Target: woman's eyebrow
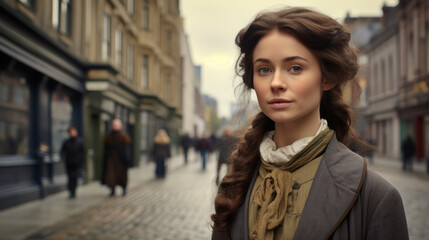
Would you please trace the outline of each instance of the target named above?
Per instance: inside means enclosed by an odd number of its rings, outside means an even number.
[[[309,61],[307,59],[300,56],[289,56],[291,57],[287,57],[283,59],[283,62],[287,62],[299,59],[307,62]],[[267,59],[263,58],[257,58],[254,62],[254,64],[258,62],[266,63],[270,63],[271,61]]]

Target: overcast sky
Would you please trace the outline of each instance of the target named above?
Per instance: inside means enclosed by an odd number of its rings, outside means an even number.
[[[238,51],[234,43],[235,37],[239,30],[251,22],[258,12],[271,9],[276,9],[289,6],[296,7],[307,7],[319,11],[328,15],[341,22],[342,22],[348,11],[352,17],[363,16],[381,16],[382,12],[381,8],[385,2],[388,6],[393,6],[397,4],[399,0],[290,0],[286,1],[274,0],[181,0],[180,5],[181,14],[184,18],[185,33],[187,34],[194,64],[202,66],[202,92],[216,98],[218,103],[218,112],[220,116],[230,117],[230,104],[237,101],[234,91],[234,80],[239,83],[239,79],[235,77],[234,69],[235,61],[238,55]]]

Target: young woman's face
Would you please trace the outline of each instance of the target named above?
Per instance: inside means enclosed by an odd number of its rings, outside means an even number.
[[[311,119],[318,121],[320,120],[319,109],[321,97],[324,86],[320,66],[315,56],[301,43],[296,38],[289,34],[272,31],[262,38],[257,44],[254,50],[253,57],[253,84],[261,110],[271,119],[277,123],[306,122]]]

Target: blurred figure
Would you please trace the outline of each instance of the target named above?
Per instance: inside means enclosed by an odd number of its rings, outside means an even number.
[[[165,131],[166,130],[161,129],[159,130],[158,130],[157,134],[154,138],[154,142],[152,151],[152,155],[156,165],[155,170],[155,174],[157,178],[165,178],[166,172],[166,167],[165,163],[166,159],[170,158],[171,157],[170,146],[170,139]]]
[[[415,152],[415,145],[411,135],[408,135],[403,141],[401,144],[402,157],[403,165],[403,171],[409,170],[412,171],[413,169],[413,159]]]
[[[188,153],[189,149],[192,145],[192,139],[190,138],[188,133],[184,133],[181,138],[180,141],[181,146],[183,150],[184,156],[184,164],[186,165],[188,161]]]
[[[104,148],[103,167],[102,184],[106,184],[111,190],[110,196],[115,196],[115,189],[116,185],[121,186],[123,191],[121,195],[126,196],[126,190],[128,178],[128,169],[131,165],[130,152],[129,146],[130,147],[131,140],[128,134],[122,131],[122,122],[118,119],[112,120],[112,131],[107,134],[104,139]]]
[[[207,152],[208,152],[212,151],[213,147],[211,142],[206,136],[206,134],[202,134],[204,135],[196,141],[196,150],[200,152],[202,163],[202,170],[205,171],[206,169],[206,158]]]
[[[229,172],[229,167],[230,165],[229,158],[231,154],[235,149],[238,140],[239,139],[231,135],[231,130],[227,128],[225,128],[223,134],[223,136],[219,139],[217,143],[217,147],[219,151],[216,174],[216,185],[220,184],[219,183],[219,176],[222,165],[225,164],[227,167],[227,172]]]
[[[69,198],[73,200],[76,196],[76,190],[78,181],[79,173],[82,168],[85,159],[84,148],[83,142],[77,138],[78,132],[75,126],[70,126],[68,129],[69,139],[65,140],[62,146],[60,154],[61,154],[61,159],[65,164],[66,171],[68,179],[68,185],[67,185],[69,193]]]
[[[215,131],[211,131],[211,135],[210,133],[209,139],[212,145],[211,153],[215,154],[215,152],[217,149],[217,143],[218,139],[215,133]]]

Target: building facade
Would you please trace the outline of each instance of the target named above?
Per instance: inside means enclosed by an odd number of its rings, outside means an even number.
[[[381,28],[380,17],[369,17],[363,16],[353,17],[348,13],[344,20],[344,25],[348,28],[351,33],[351,44],[358,49],[358,57],[359,69],[354,79],[348,82],[343,91],[344,96],[343,96],[346,103],[353,108],[356,113],[357,117],[355,120],[354,124],[362,137],[366,137],[366,133],[367,131],[365,123],[366,121],[364,111],[367,105],[367,86],[368,56],[362,49],[369,43],[371,39]]]
[[[59,6],[51,6],[54,1],[32,1],[0,1],[0,150],[0,210],[20,203],[40,198],[64,188],[66,180],[64,172],[64,166],[60,160],[59,153],[63,140],[68,137],[67,129],[70,124],[76,125],[80,133],[85,132],[83,118],[86,69],[86,63],[76,54],[83,44],[76,34],[79,30],[75,24],[71,24],[70,19],[74,17],[70,13],[72,6],[66,3],[61,7],[64,11],[60,13]],[[54,14],[46,14],[47,11]]]
[[[101,138],[110,128],[110,123],[115,117],[122,120],[133,141],[134,160],[137,165],[141,156],[148,161],[148,154],[152,146],[152,140],[158,129],[163,128],[173,140],[173,144],[177,143],[178,133],[181,126],[182,100],[180,37],[181,32],[179,6],[179,2],[174,0],[164,1],[146,0],[142,1],[94,0],[83,2],[90,13],[91,24],[84,25],[90,34],[89,40],[92,67],[88,72],[86,85],[87,89],[86,122],[93,133],[88,132],[86,140],[89,148],[93,154],[93,164],[99,167],[102,155],[102,143]],[[95,168],[95,179],[100,177],[99,169]]]
[[[182,133],[188,133],[191,138],[196,138],[194,130],[195,126],[195,113],[196,109],[195,94],[196,94],[195,87],[195,75],[194,77],[195,67],[192,58],[191,51],[186,33],[182,27],[181,36],[181,40],[182,72],[182,128],[181,127]]]
[[[399,134],[400,120],[397,110],[399,106],[399,87],[400,65],[400,55],[399,48],[400,44],[399,37],[399,11],[398,7],[390,7],[384,6],[382,19],[383,29],[375,36],[371,40],[364,50],[368,57],[367,88],[367,97],[368,103],[365,114],[366,115],[367,137],[377,144],[377,154],[385,157],[396,158],[400,158],[400,138]]]
[[[101,174],[101,164],[104,134],[110,130],[111,121],[116,118],[122,119],[124,129],[132,138],[133,164],[138,165],[142,156],[147,159],[153,137],[159,128],[165,128],[175,144],[181,124],[182,110],[180,35],[181,30],[179,0],[49,0],[43,1],[31,0],[0,0],[0,84],[1,96],[0,139],[9,145],[0,150],[0,189],[1,206],[8,207],[8,202],[26,201],[42,197],[65,187],[65,176],[58,152],[63,140],[67,138],[66,128],[71,124],[76,125],[85,142],[87,159],[86,164],[87,179],[99,179]]]
[[[429,2],[425,0],[399,0],[400,16],[399,26],[400,38],[400,53],[401,57],[399,87],[399,115],[401,119],[400,124],[400,136],[403,140],[407,135],[411,135],[416,143],[416,158],[421,159],[429,157]]]

